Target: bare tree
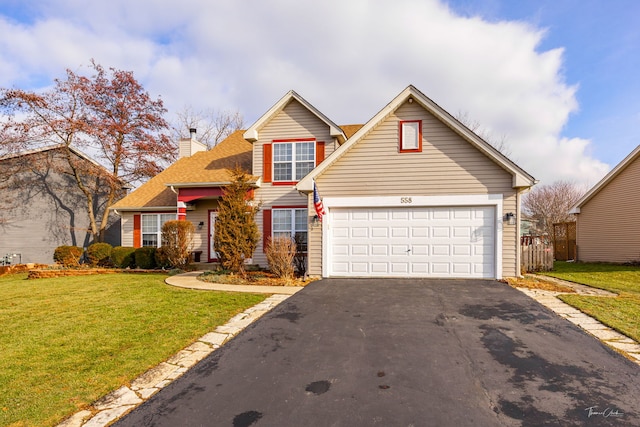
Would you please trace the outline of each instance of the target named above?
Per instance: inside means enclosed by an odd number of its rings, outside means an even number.
[[[95,240],[102,241],[108,222],[109,207],[121,196],[123,182],[131,183],[154,176],[162,170],[163,162],[168,162],[175,157],[176,147],[165,133],[169,126],[163,117],[166,111],[161,100],[153,100],[131,73],[111,68],[107,71],[101,66],[92,61],[93,76],[87,78],[68,69],[66,79],[56,79],[54,86],[46,92],[38,93],[17,89],[0,89],[0,108],[6,115],[1,135],[7,135],[12,140],[34,147],[55,143],[65,146],[66,166],[61,172],[70,174],[79,190],[84,194],[92,235]],[[84,161],[74,154],[73,147],[88,149],[108,171],[90,162]],[[107,191],[106,202],[101,214],[96,211],[95,195],[98,190]]]
[[[197,139],[206,145],[208,149],[212,148],[225,138],[235,131],[244,128],[244,120],[241,114],[237,111],[208,109],[196,111],[190,106],[186,106],[176,114],[176,119],[172,127],[172,136],[176,141],[182,138],[186,138],[190,137],[189,130],[193,128],[197,129]]]
[[[536,186],[523,198],[522,207],[524,212],[534,220],[538,222],[539,226],[551,237],[553,234],[553,224],[555,223],[575,221],[575,217],[569,213],[569,209],[585,194],[585,189],[573,182],[560,180],[548,185]]]
[[[459,111],[455,118],[482,139],[491,145],[502,154],[507,157],[510,157],[512,153],[508,143],[507,135],[503,134],[497,137],[490,131],[483,127],[479,121],[470,118],[468,112]]]

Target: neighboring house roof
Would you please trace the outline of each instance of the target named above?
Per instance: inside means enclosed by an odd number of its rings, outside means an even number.
[[[293,90],[291,90],[284,96],[251,126],[246,131],[243,137],[249,141],[254,142],[258,140],[258,134],[261,128],[265,125],[277,114],[281,111],[291,102],[295,100],[302,104],[307,109],[327,125],[329,126],[331,136],[338,139],[339,143],[342,144],[347,138],[343,130]]]
[[[142,210],[171,208],[175,209],[177,201],[176,193],[170,188],[212,186],[223,186],[229,184],[232,179],[229,169],[239,166],[247,171],[251,171],[252,159],[252,145],[242,137],[244,131],[240,130],[232,134],[209,151],[199,152],[190,157],[181,158],[162,172],[151,179],[127,196],[115,204],[112,208],[119,210]],[[252,184],[259,184],[259,177],[252,177]]]
[[[57,145],[46,146],[38,148],[5,155],[0,157],[0,161],[7,160],[12,158],[16,158],[24,156],[36,154],[59,149],[67,148],[67,144],[55,144]],[[79,150],[69,145],[69,150],[73,153],[99,167],[105,168],[93,159]]]
[[[570,209],[569,213],[578,214],[580,213],[580,208],[583,206],[597,194],[612,181],[633,162],[640,157],[640,145],[639,145],[601,180],[593,187]]]
[[[300,191],[309,192],[313,190],[313,181],[315,177],[320,175],[361,140],[381,122],[407,101],[411,99],[418,103],[451,129],[513,176],[513,187],[531,187],[537,182],[534,177],[526,172],[448,113],[433,101],[413,86],[411,84],[397,96],[367,123],[359,129],[343,144],[330,155],[322,163],[299,182],[296,187]]]

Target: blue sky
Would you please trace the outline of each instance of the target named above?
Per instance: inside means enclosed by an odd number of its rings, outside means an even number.
[[[640,143],[640,27],[635,21],[640,15],[640,2],[633,0],[594,1],[590,0],[393,0],[323,0],[181,0],[118,0],[86,2],[82,0],[0,0],[0,86],[39,90],[47,87],[68,68],[83,73],[92,58],[104,66],[133,71],[153,96],[161,96],[169,110],[168,120],[187,105],[197,109],[239,110],[249,125],[290,89],[294,89],[338,124],[364,123],[410,83],[454,115],[465,114],[496,140],[505,137],[512,159],[545,184],[561,178],[592,186]]]
[[[593,140],[593,155],[606,163],[615,165],[640,143],[640,23],[640,2],[633,0],[566,0],[550,1],[546,0],[484,1],[455,0],[449,3],[454,10],[462,14],[479,15],[489,20],[518,20],[528,22],[547,31],[540,45],[541,50],[563,47],[564,51],[564,61],[563,72],[568,83],[578,85],[577,98],[579,109],[571,115],[562,133],[571,136],[578,136]]]

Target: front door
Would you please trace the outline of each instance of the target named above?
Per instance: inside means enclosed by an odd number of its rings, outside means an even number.
[[[215,221],[217,216],[217,211],[210,211],[209,214],[209,254],[208,256],[209,262],[217,261],[217,255],[214,248],[215,225]]]

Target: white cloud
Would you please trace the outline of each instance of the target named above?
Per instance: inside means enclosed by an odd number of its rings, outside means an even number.
[[[571,113],[577,111],[576,87],[566,82],[563,75],[563,52],[561,48],[540,52],[539,45],[546,31],[520,22],[487,22],[477,17],[458,17],[436,0],[399,0],[392,2],[327,0],[323,2],[273,0],[269,1],[191,0],[182,2],[113,0],[90,8],[81,0],[42,0],[42,17],[30,24],[0,21],[0,86],[29,83],[44,76],[60,76],[67,67],[74,68],[94,58],[103,65],[132,70],[154,96],[160,95],[173,113],[189,103],[196,108],[239,109],[249,121],[255,120],[289,89],[294,89],[337,123],[365,122],[410,83],[452,113],[463,111],[494,134],[507,136],[513,158],[529,172],[546,183],[558,178],[595,183],[609,167],[590,156],[590,142],[580,138],[564,138],[561,132]]]

